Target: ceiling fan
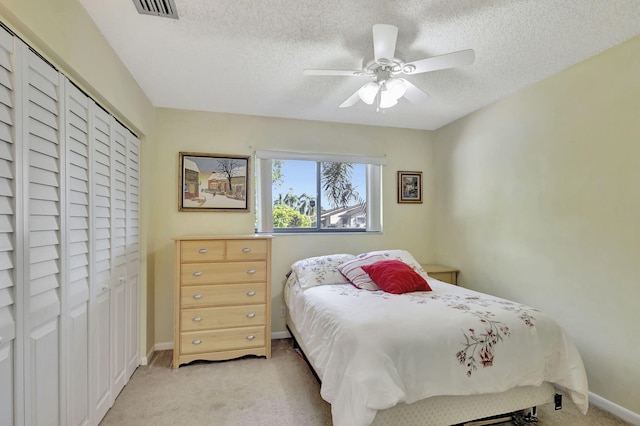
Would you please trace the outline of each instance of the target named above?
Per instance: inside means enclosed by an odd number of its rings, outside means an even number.
[[[372,78],[374,80],[365,84],[341,104],[339,108],[350,107],[360,100],[370,105],[376,102],[377,110],[394,106],[402,96],[415,104],[421,103],[430,98],[428,94],[401,76],[406,75],[411,75],[461,66],[473,63],[475,56],[474,50],[469,49],[409,62],[405,62],[396,52],[396,45],[398,28],[392,25],[382,24],[377,24],[372,27],[373,36],[374,56],[364,58],[362,70],[305,69],[303,75],[340,76],[348,76]]]

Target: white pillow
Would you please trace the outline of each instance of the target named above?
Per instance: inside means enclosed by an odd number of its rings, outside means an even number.
[[[390,250],[386,250],[374,251],[358,255],[358,259],[364,256],[380,254],[386,257],[386,260],[399,260],[407,264],[412,267],[412,269],[420,275],[426,280],[430,277],[428,275],[421,266],[419,262],[413,257],[411,253],[405,250],[395,249]]]
[[[320,285],[333,284],[345,284],[350,282],[340,272],[338,267],[344,263],[355,258],[353,254],[334,254],[308,258],[297,261],[290,267],[297,275],[301,288],[307,288]]]

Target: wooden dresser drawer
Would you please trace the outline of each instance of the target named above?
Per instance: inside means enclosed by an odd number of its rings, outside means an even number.
[[[217,306],[236,305],[259,304],[265,304],[267,297],[265,283],[247,283],[247,284],[196,286],[183,286],[181,289],[181,304],[182,308],[208,307]]]
[[[226,246],[224,240],[195,240],[191,241],[184,241],[180,242],[181,246],[181,263],[191,263],[217,261],[221,261],[225,259],[225,250]]]
[[[259,260],[267,258],[267,249],[268,245],[266,240],[227,240],[226,259],[231,261],[242,260]]]
[[[263,303],[262,305],[251,305],[208,308],[184,309],[181,312],[181,331],[190,331],[220,328],[227,328],[257,325],[265,325],[266,311],[266,307]]]
[[[182,332],[180,335],[180,352],[184,354],[204,353],[209,352],[257,347],[265,345],[265,326],[250,327],[190,332]]]
[[[267,240],[248,240],[239,239],[237,240],[199,240],[181,241],[181,263],[199,263],[215,261],[263,260],[267,258],[268,244]]]
[[[206,263],[193,263],[181,265],[181,285],[188,285],[211,284],[222,283],[232,283],[253,282],[266,281],[266,261],[250,261],[248,262]]]

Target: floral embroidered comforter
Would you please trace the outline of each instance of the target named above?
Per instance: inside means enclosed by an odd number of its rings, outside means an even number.
[[[518,386],[539,385],[545,381],[557,384],[567,389],[572,399],[584,413],[587,409],[588,393],[586,376],[581,358],[573,343],[558,325],[545,313],[524,305],[429,279],[433,292],[417,292],[397,295],[376,291],[359,290],[350,284],[324,285],[303,289],[296,283],[295,274],[288,280],[285,296],[290,315],[300,333],[307,353],[322,380],[321,395],[331,406],[334,426],[351,426],[368,425],[374,420],[377,410],[387,409],[401,402],[410,403],[436,395],[464,395],[502,392]]]

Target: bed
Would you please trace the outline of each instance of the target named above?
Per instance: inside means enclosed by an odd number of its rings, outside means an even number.
[[[336,254],[303,259],[293,264],[285,286],[286,322],[289,330],[321,382],[321,396],[332,405],[333,424],[337,426],[396,425],[450,425],[551,403],[558,388],[563,390],[584,414],[588,406],[588,389],[583,363],[574,344],[558,325],[544,312],[518,303],[455,286],[429,277],[410,253],[404,250],[383,250],[358,255]],[[403,283],[414,282],[415,291]],[[401,281],[400,291],[389,284],[396,285]]]

